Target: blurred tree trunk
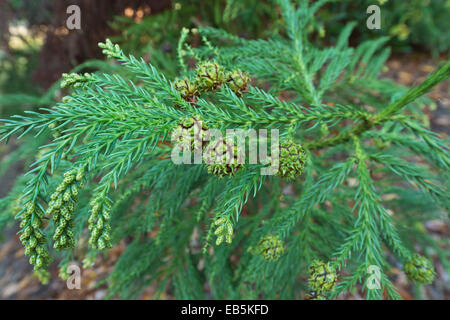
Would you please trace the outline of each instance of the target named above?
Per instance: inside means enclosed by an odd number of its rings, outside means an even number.
[[[40,54],[38,67],[34,73],[33,78],[43,86],[47,88],[59,78],[63,72],[67,72],[75,66],[86,60],[94,58],[101,58],[101,52],[96,45],[115,32],[109,27],[108,22],[112,20],[114,16],[123,15],[125,9],[130,8],[134,9],[150,7],[150,10],[145,10],[151,14],[160,12],[168,8],[171,2],[170,0],[102,0],[98,1],[86,0],[53,0],[51,8],[51,19],[45,42]],[[68,30],[66,27],[66,20],[70,15],[66,13],[67,7],[71,5],[78,5],[81,10],[81,30]]]
[[[10,52],[8,44],[9,38],[9,25],[11,21],[25,20],[31,30],[45,31],[45,41],[39,56],[39,64],[33,75],[34,81],[44,88],[48,88],[60,77],[63,72],[67,72],[77,65],[89,59],[101,57],[101,53],[96,44],[114,33],[108,24],[115,16],[124,14],[125,9],[130,8],[135,11],[142,8],[146,15],[157,13],[170,7],[170,0],[47,0],[20,1],[0,0],[0,46],[6,53]],[[65,23],[70,15],[66,13],[69,5],[76,5],[80,7],[81,13],[81,30],[68,30]]]

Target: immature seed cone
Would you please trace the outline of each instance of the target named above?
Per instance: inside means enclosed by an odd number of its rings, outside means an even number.
[[[61,279],[65,281],[70,277],[70,273],[68,271],[69,264],[68,263],[64,263],[59,269],[58,271],[58,275]]]
[[[334,290],[337,280],[337,275],[335,269],[331,266],[329,262],[325,263],[319,260],[314,260],[309,268],[309,275],[308,283],[312,290],[318,294],[322,294]]]
[[[250,78],[248,74],[238,69],[231,72],[227,73],[226,80],[227,85],[229,86],[232,91],[233,91],[239,96],[243,93],[247,92],[248,91],[248,87],[250,80]]]
[[[194,116],[181,120],[178,125],[173,131],[171,136],[173,142],[179,146],[180,151],[184,151],[186,148],[190,148],[191,151],[202,149],[206,144],[209,139],[209,130],[206,122],[201,120],[200,116]]]
[[[255,253],[260,255],[266,260],[270,261],[277,260],[281,257],[284,252],[284,246],[282,241],[280,240],[279,236],[267,235],[260,240],[255,250]]]
[[[215,141],[211,142],[206,146],[204,154],[204,160],[208,168],[208,172],[217,176],[220,178],[226,176],[230,177],[234,175],[239,168],[243,167],[243,162],[242,153],[240,149],[236,146],[235,146],[233,141],[229,141],[222,139]]]
[[[224,83],[225,79],[225,75],[224,68],[215,62],[204,61],[197,68],[197,76],[196,81],[199,87],[204,90],[215,90],[219,88]]]
[[[403,266],[403,270],[409,279],[417,283],[426,284],[431,283],[434,279],[435,275],[435,271],[433,265],[430,260],[418,254],[414,254]]]
[[[182,79],[178,79],[174,82],[174,86],[177,91],[179,92],[183,99],[190,103],[195,103],[199,94],[198,89],[196,83],[186,78]]]
[[[303,173],[305,165],[306,159],[306,154],[304,148],[299,144],[297,144],[291,141],[280,143],[279,162],[279,169],[277,175],[289,179],[293,179],[299,176]]]

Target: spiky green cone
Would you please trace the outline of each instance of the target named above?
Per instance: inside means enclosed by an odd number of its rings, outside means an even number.
[[[433,265],[430,260],[425,257],[418,254],[414,254],[403,266],[403,270],[409,279],[417,283],[426,284],[431,283],[434,279],[435,275],[435,271]]]
[[[335,269],[331,266],[329,262],[325,263],[319,260],[314,260],[310,266],[308,272],[309,270],[309,275],[308,282],[311,289],[318,294],[322,294],[334,290],[337,280],[337,275]]]
[[[181,151],[185,151],[188,147],[192,151],[202,149],[206,144],[210,136],[208,127],[206,122],[201,120],[200,116],[194,116],[182,120],[175,129],[172,133],[171,137],[174,144],[177,144]]]
[[[227,73],[226,80],[227,85],[229,86],[232,91],[236,93],[239,96],[248,91],[248,87],[250,80],[250,78],[248,74],[238,69],[231,72]]]
[[[203,158],[206,165],[209,173],[213,174],[219,177],[219,178],[227,176],[230,177],[234,175],[243,165],[242,152],[235,146],[233,141],[227,141],[222,139],[220,140],[211,142],[206,146],[205,151]]]
[[[224,68],[217,63],[213,62],[205,61],[200,64],[197,68],[197,73],[196,82],[198,86],[202,89],[207,91],[211,90],[215,90],[221,87],[225,80],[225,73]]]
[[[255,250],[255,253],[260,255],[266,260],[270,261],[277,260],[281,257],[284,252],[284,245],[278,236],[271,235],[267,235],[260,240]]]
[[[183,99],[190,103],[195,103],[197,100],[199,93],[198,88],[195,82],[190,80],[186,78],[182,79],[178,79],[174,82],[174,86],[177,91],[179,92]]]
[[[293,179],[299,176],[303,173],[307,157],[304,148],[299,144],[297,144],[291,141],[280,143],[279,162],[279,169],[277,173],[278,176],[289,179]]]

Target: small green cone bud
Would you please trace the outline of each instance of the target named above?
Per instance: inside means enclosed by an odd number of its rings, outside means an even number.
[[[248,87],[250,80],[250,78],[248,74],[238,69],[227,74],[226,81],[227,84],[233,92],[234,92],[239,96],[243,93],[247,92],[248,91]]]
[[[66,104],[71,102],[72,100],[73,102],[73,98],[70,96],[65,96],[60,100],[64,103],[66,103]]]
[[[426,284],[430,283],[434,280],[435,274],[433,265],[430,260],[425,257],[418,254],[414,254],[403,266],[403,270],[409,279],[417,283]]]
[[[67,220],[63,219],[60,219],[59,223],[58,228],[64,229],[67,224]]]
[[[98,229],[102,229],[104,224],[103,223],[103,219],[101,216],[97,221],[97,227]]]
[[[32,227],[30,226],[29,226],[25,228],[23,233],[24,237],[28,237],[27,238],[31,235],[32,231]]]
[[[215,225],[219,225],[224,223],[228,220],[224,217],[223,217],[216,219],[214,223]]]
[[[226,232],[227,236],[230,236],[230,238],[233,234],[233,227],[231,222],[229,220],[226,224]]]
[[[95,226],[94,226],[92,231],[92,235],[91,233],[93,240],[94,238],[96,242],[100,234],[100,230]]]
[[[39,210],[35,210],[35,215],[41,219],[43,219],[45,215],[45,214],[42,210],[38,209]]]
[[[32,252],[33,247],[32,249],[31,247],[27,245],[28,246],[26,246],[24,251],[25,255],[30,255]]]
[[[62,188],[64,189],[69,185],[75,180],[75,176],[73,175],[67,175],[67,176],[65,175],[61,189]],[[59,191],[58,189],[57,191]],[[62,193],[62,190],[61,191]]]
[[[195,103],[199,94],[198,89],[196,83],[186,78],[182,79],[178,79],[174,82],[174,86],[177,91],[179,92],[183,99],[190,103]]]
[[[59,198],[55,200],[55,205],[53,206],[57,209],[60,209],[62,207],[63,203],[63,200],[60,196]]]
[[[231,177],[243,166],[243,162],[242,153],[240,149],[236,146],[235,146],[233,141],[227,141],[222,139],[222,140],[215,141],[211,142],[206,146],[203,158],[208,169],[208,172],[217,176],[221,178],[226,176]]]
[[[226,228],[222,225],[221,225],[215,230],[214,234],[217,235],[218,235],[222,234],[225,229]]]
[[[36,248],[37,255],[38,254],[42,256],[48,255],[48,254],[45,247],[42,245],[38,245]]]
[[[93,206],[91,211],[93,215],[97,215],[100,209],[100,204],[96,203]]]
[[[31,249],[34,249],[36,247],[37,243],[37,239],[33,236],[31,236],[28,244]]]
[[[73,197],[77,197],[78,195],[78,188],[76,184],[73,184],[71,187],[71,194]]]
[[[288,142],[284,142],[280,144],[279,161],[279,169],[276,175],[289,179],[293,179],[299,176],[303,173],[306,160],[306,155],[305,151],[301,145],[290,141]]]
[[[31,214],[35,209],[35,204],[31,202],[29,202],[26,206],[26,210],[27,214]]]
[[[66,204],[67,212],[68,210],[67,214],[69,214],[71,218],[71,213],[74,211],[75,207],[73,202],[70,202]]]
[[[68,202],[70,200],[71,196],[71,195],[70,191],[65,191],[63,195],[63,201]]]
[[[109,209],[109,210],[104,209],[103,211],[102,209],[102,214],[105,221],[110,220],[111,217]]]
[[[334,290],[337,280],[337,275],[335,269],[331,266],[329,262],[325,263],[319,260],[314,260],[309,267],[309,277],[308,281],[309,285],[314,292],[321,294]]]
[[[84,167],[81,167],[78,169],[77,170],[75,178],[77,181],[81,181],[84,175],[85,170]]]
[[[28,238],[24,233],[22,233],[19,238],[23,245],[25,243]],[[28,221],[23,220],[26,222]]]
[[[103,237],[105,241],[105,242],[109,242],[111,239],[110,240],[110,235],[108,233],[104,233],[103,236]]]
[[[61,88],[71,87],[76,88],[80,87],[84,85],[91,80],[92,80],[92,75],[88,73],[81,74],[73,73],[68,74],[63,72],[62,77],[63,79],[61,83]]]
[[[37,215],[32,218],[31,222],[33,229],[37,229],[41,227],[42,223],[42,222],[37,216]]]
[[[68,273],[68,264],[64,264],[59,270],[58,275],[61,279],[65,281],[70,277],[70,273]]]
[[[232,240],[233,230],[233,226],[231,222],[225,217],[221,217],[216,219],[214,223],[217,227],[214,233],[217,236],[216,245],[219,245],[225,240],[226,243],[231,244]]]
[[[98,43],[98,45],[102,50],[103,48],[102,53],[104,54],[109,58],[119,58],[121,54],[121,50],[119,45],[117,44],[113,44],[111,40],[110,39],[106,39],[105,43]]]
[[[44,237],[43,233],[39,229],[35,229],[34,232],[35,237],[39,240],[39,239],[43,239]]]
[[[283,243],[280,239],[279,236],[267,235],[260,240],[258,244],[254,253],[262,256],[266,260],[270,261],[277,260],[281,257],[284,252],[284,247]]]
[[[225,236],[221,235],[217,237],[216,241],[216,245],[218,246],[223,242],[224,238],[224,237]]]
[[[225,80],[224,68],[217,63],[213,62],[206,61],[201,63],[197,68],[197,76],[196,81],[199,87],[204,90],[215,90],[221,87]]]
[[[101,236],[98,240],[97,245],[98,243],[98,249],[100,250],[104,250],[106,248],[106,244],[103,238]]]
[[[44,262],[41,256],[39,254],[36,259],[36,261],[35,268],[39,268],[38,269],[42,267],[44,263]]]

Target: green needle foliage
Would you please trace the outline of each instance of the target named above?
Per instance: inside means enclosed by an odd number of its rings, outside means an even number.
[[[354,48],[348,46],[348,39],[355,25],[350,23],[341,32],[336,44],[331,47],[317,47],[309,41],[307,31],[315,13],[325,1],[292,3],[287,0],[280,0],[280,32],[267,40],[247,40],[218,29],[204,28],[183,31],[178,48],[179,78],[169,79],[152,65],[125,53],[109,40],[99,45],[107,57],[116,60],[126,72],[64,75],[63,84],[73,91],[53,107],[4,120],[0,132],[4,142],[12,135],[54,136],[44,145],[26,175],[0,204],[5,209],[7,200],[21,223],[20,237],[32,264],[43,281],[48,280],[47,268],[53,258],[60,258],[62,268],[72,259],[83,259],[85,268],[93,264],[101,251],[120,243],[127,245],[108,278],[109,297],[134,298],[151,283],[157,284],[157,296],[168,291],[178,298],[238,298],[325,299],[359,288],[369,299],[400,298],[392,282],[392,265],[405,262],[407,275],[416,282],[430,283],[434,275],[432,261],[416,255],[434,256],[448,268],[447,252],[440,242],[427,234],[422,222],[434,219],[445,219],[448,206],[448,145],[422,123],[421,108],[430,101],[422,96],[450,76],[450,62],[445,62],[422,83],[409,90],[378,76],[389,54],[385,38],[367,41]],[[235,157],[230,163],[209,163],[175,164],[171,157],[174,146],[171,136],[176,131],[192,133],[194,138],[206,135],[209,127],[224,132],[228,129],[278,129],[280,136],[280,175],[263,175],[260,170],[269,164],[238,163],[239,151],[225,140],[205,146],[194,139],[184,139],[186,148],[213,150],[221,156],[233,149]],[[188,43],[191,35],[200,36],[204,45],[194,48]],[[371,271],[375,267],[379,270],[375,288]]]

